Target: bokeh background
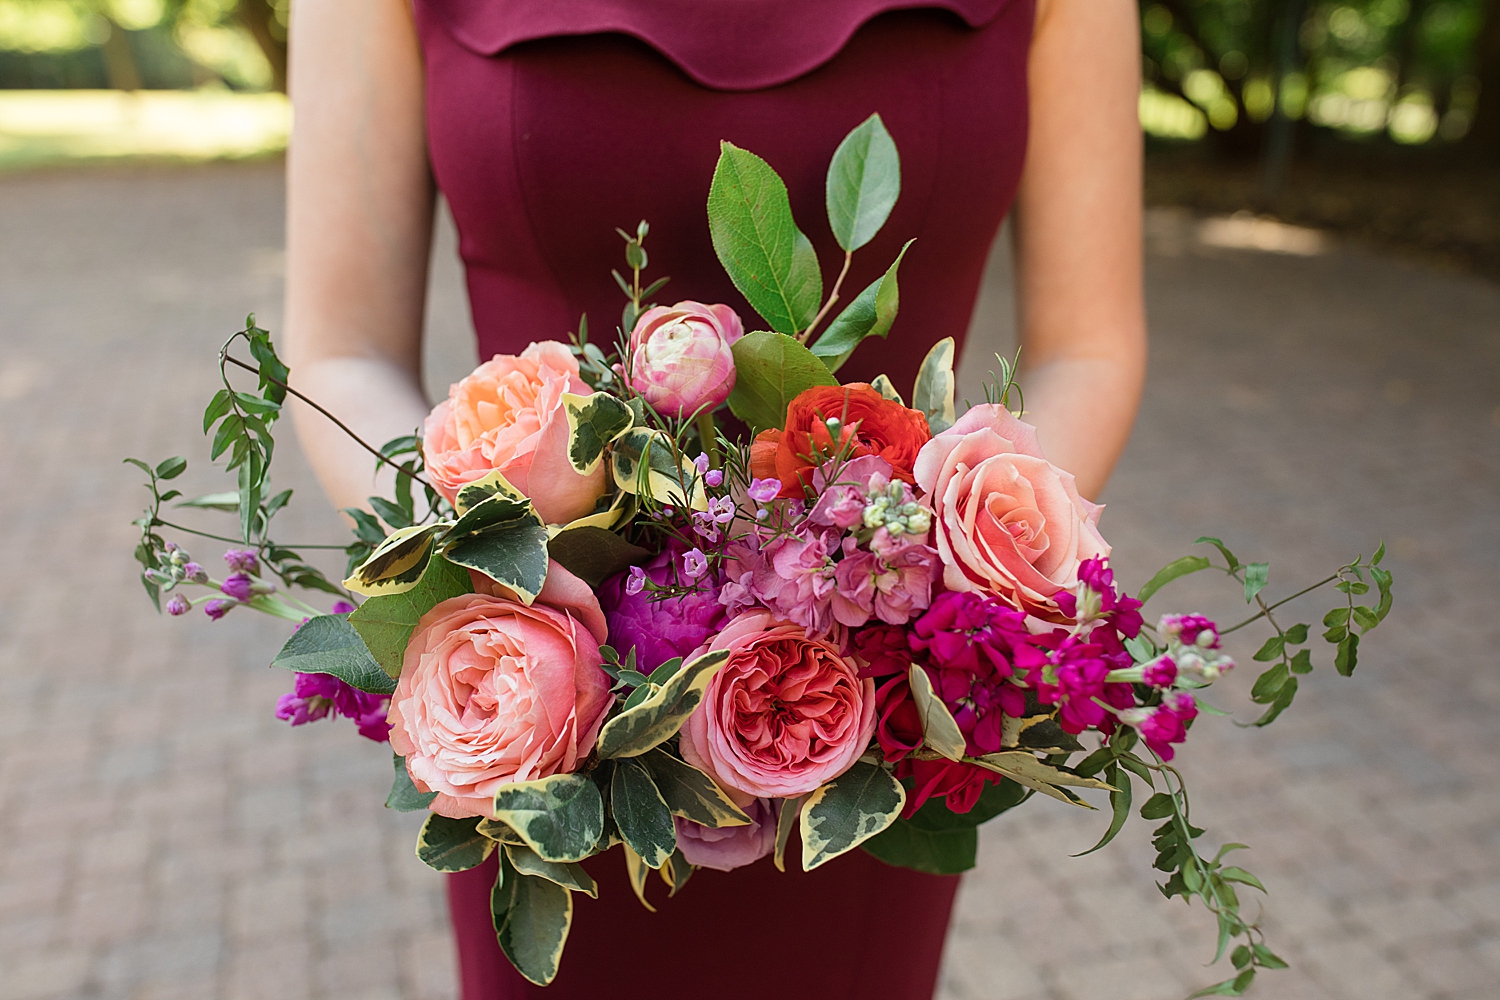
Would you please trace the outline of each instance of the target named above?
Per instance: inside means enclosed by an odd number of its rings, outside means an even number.
[[[1222,534],[1243,557],[1271,561],[1271,595],[1286,594],[1385,539],[1399,599],[1351,680],[1335,676],[1326,651],[1288,714],[1265,732],[1204,718],[1183,757],[1208,840],[1250,842],[1242,862],[1268,885],[1262,925],[1292,969],[1263,977],[1255,995],[1283,1000],[1490,1000],[1500,993],[1500,776],[1497,587],[1500,540],[1500,8],[1495,0],[1174,0],[1143,4],[1142,125],[1147,135],[1147,288],[1154,344],[1145,405],[1106,502],[1103,524],[1125,579],[1139,582],[1201,534]],[[439,879],[411,855],[418,818],[383,810],[390,755],[337,722],[290,730],[271,715],[290,678],[265,666],[285,631],[274,621],[157,618],[135,581],[130,520],[146,495],[122,457],[188,456],[188,495],[223,488],[194,425],[215,381],[212,353],[248,311],[278,331],[283,274],[286,0],[0,0],[0,518],[7,546],[0,586],[0,1000],[453,999],[455,977]],[[1173,1000],[1219,978],[1207,914],[1160,897],[1150,876],[1149,824],[1134,819],[1112,846],[1083,860],[1104,819],[1043,800],[985,827],[980,867],[966,878],[945,961],[941,1000]],[[440,218],[430,287],[426,383],[435,397],[475,362],[452,226]],[[1014,341],[1009,256],[998,240],[959,376],[968,398]],[[278,449],[278,482],[298,491],[282,532],[314,543],[343,537],[286,427]],[[1233,590],[1203,574],[1174,584],[1152,603],[1238,619],[1245,607]],[[1233,648],[1243,665],[1214,699],[1248,721],[1255,638]],[[1315,623],[1331,600],[1290,604],[1291,619]]]

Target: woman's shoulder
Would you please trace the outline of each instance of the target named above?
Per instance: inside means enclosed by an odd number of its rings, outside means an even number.
[[[438,25],[464,47],[489,56],[524,42],[553,37],[612,33],[633,36],[660,52],[701,85],[727,90],[754,90],[781,84],[813,70],[833,58],[864,23],[887,11],[929,8],[947,11],[975,29],[991,22],[1013,0],[706,0],[414,0],[420,19]]]

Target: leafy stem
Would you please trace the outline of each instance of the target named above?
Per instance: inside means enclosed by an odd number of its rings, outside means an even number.
[[[1220,635],[1227,635],[1247,626],[1264,617],[1270,619],[1270,613],[1283,605],[1340,579],[1342,570],[1330,576],[1268,606],[1257,596],[1257,601],[1262,610],[1249,618],[1220,631]]]
[[[850,269],[852,260],[852,250],[846,252],[840,272],[834,284],[827,300],[821,307],[807,327],[796,336],[799,341],[805,344],[815,329],[839,299],[841,287]]]

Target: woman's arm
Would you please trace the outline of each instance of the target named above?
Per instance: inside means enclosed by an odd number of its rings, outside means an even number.
[[[1127,441],[1145,376],[1146,336],[1141,267],[1141,134],[1138,122],[1139,66],[1138,11],[1131,0],[1039,0],[1029,66],[1030,138],[1015,213],[1018,303],[1027,419],[1036,425],[1050,460],[1075,474],[1082,495],[1097,497]]]
[[[293,11],[289,72],[295,112],[288,159],[287,259],[285,355],[292,372],[292,384],[330,410],[373,446],[413,431],[429,410],[420,386],[421,337],[435,194],[426,153],[421,55],[407,0],[299,0]],[[362,506],[375,489],[374,459],[324,418],[299,403],[293,411],[302,444],[327,494],[337,506]]]

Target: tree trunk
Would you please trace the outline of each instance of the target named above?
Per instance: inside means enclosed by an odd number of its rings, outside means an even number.
[[[1480,84],[1480,89],[1475,117],[1462,146],[1482,164],[1493,166],[1500,165],[1500,0],[1490,0],[1486,5],[1485,20],[1476,44],[1477,72]]]
[[[285,94],[287,87],[287,49],[285,40],[273,29],[274,11],[270,0],[241,0],[238,9],[238,16],[241,22],[250,33],[270,64],[274,89]]]
[[[102,45],[107,78],[111,87],[118,90],[133,91],[141,89],[141,79],[129,37],[123,28],[111,19],[108,20],[109,34]]]

